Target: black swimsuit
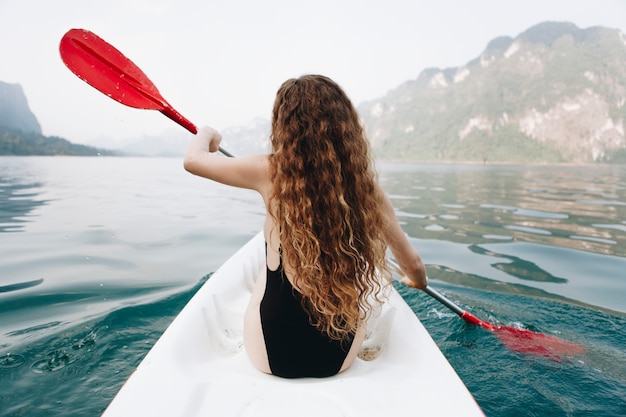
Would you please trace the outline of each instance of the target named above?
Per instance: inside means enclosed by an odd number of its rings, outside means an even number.
[[[267,267],[267,280],[265,292],[260,305],[260,313],[262,328],[270,367],[272,374],[287,378],[310,377],[327,377],[337,374],[341,368],[354,339],[354,333],[345,341],[333,340],[310,324],[309,316],[302,306],[302,296],[291,284],[283,272],[282,256],[277,270],[273,271]]]

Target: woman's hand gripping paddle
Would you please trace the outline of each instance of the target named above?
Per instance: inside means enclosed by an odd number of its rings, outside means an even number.
[[[93,33],[83,29],[71,29],[63,36],[59,47],[62,60],[73,73],[96,89],[113,99],[125,105],[135,108],[157,110],[194,134],[198,133],[196,126],[174,109],[161,95],[156,87],[144,73],[130,60],[114,47]],[[220,152],[227,156],[233,156],[220,147]]]
[[[460,307],[437,291],[428,286],[424,290],[426,293],[459,316],[465,321],[471,324],[477,325],[493,332],[505,346],[515,352],[528,355],[541,356],[556,360],[560,359],[564,356],[570,356],[582,354],[586,351],[584,347],[568,341],[553,336],[513,327],[494,325],[478,318]],[[389,263],[398,274],[404,276],[404,274],[395,261],[390,260]]]

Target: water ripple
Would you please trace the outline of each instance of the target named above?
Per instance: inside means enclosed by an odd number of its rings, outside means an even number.
[[[0,287],[0,293],[2,293],[21,290],[33,287],[41,284],[45,281],[41,278],[39,279],[33,280],[19,283],[1,286]]]
[[[530,233],[542,235],[549,235],[553,234],[550,231],[543,229],[533,227],[514,225],[506,225],[502,227],[509,230],[515,230]]]
[[[566,214],[549,212],[540,210],[527,209],[515,207],[498,205],[490,204],[481,204],[480,207],[483,208],[501,210],[505,211],[509,211],[518,216],[535,217],[545,219],[567,219],[570,217]]]

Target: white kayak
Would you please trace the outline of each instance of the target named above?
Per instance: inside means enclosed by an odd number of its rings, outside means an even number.
[[[330,417],[341,416],[435,416],[468,417],[484,415],[472,396],[408,305],[394,288],[382,309],[368,321],[368,333],[359,357],[348,370],[330,378],[285,379],[261,373],[253,367],[244,350],[242,337],[243,315],[257,275],[265,265],[263,236],[260,232],[219,268],[192,298],[149,352],[104,412],[103,417],[154,416],[218,416],[271,417],[316,416]]]

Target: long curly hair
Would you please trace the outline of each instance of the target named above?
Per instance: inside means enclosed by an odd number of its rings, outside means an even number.
[[[370,310],[373,304],[381,301],[379,294],[389,281],[390,273],[385,260],[387,246],[384,237],[385,220],[381,208],[381,197],[377,194],[376,177],[370,147],[356,110],[343,90],[329,78],[318,75],[306,75],[284,82],[277,93],[272,116],[270,169],[273,192],[270,199],[271,213],[278,225],[283,258],[296,270],[293,278],[303,295],[303,304],[313,325],[333,339],[342,340],[357,330],[366,312]]]

